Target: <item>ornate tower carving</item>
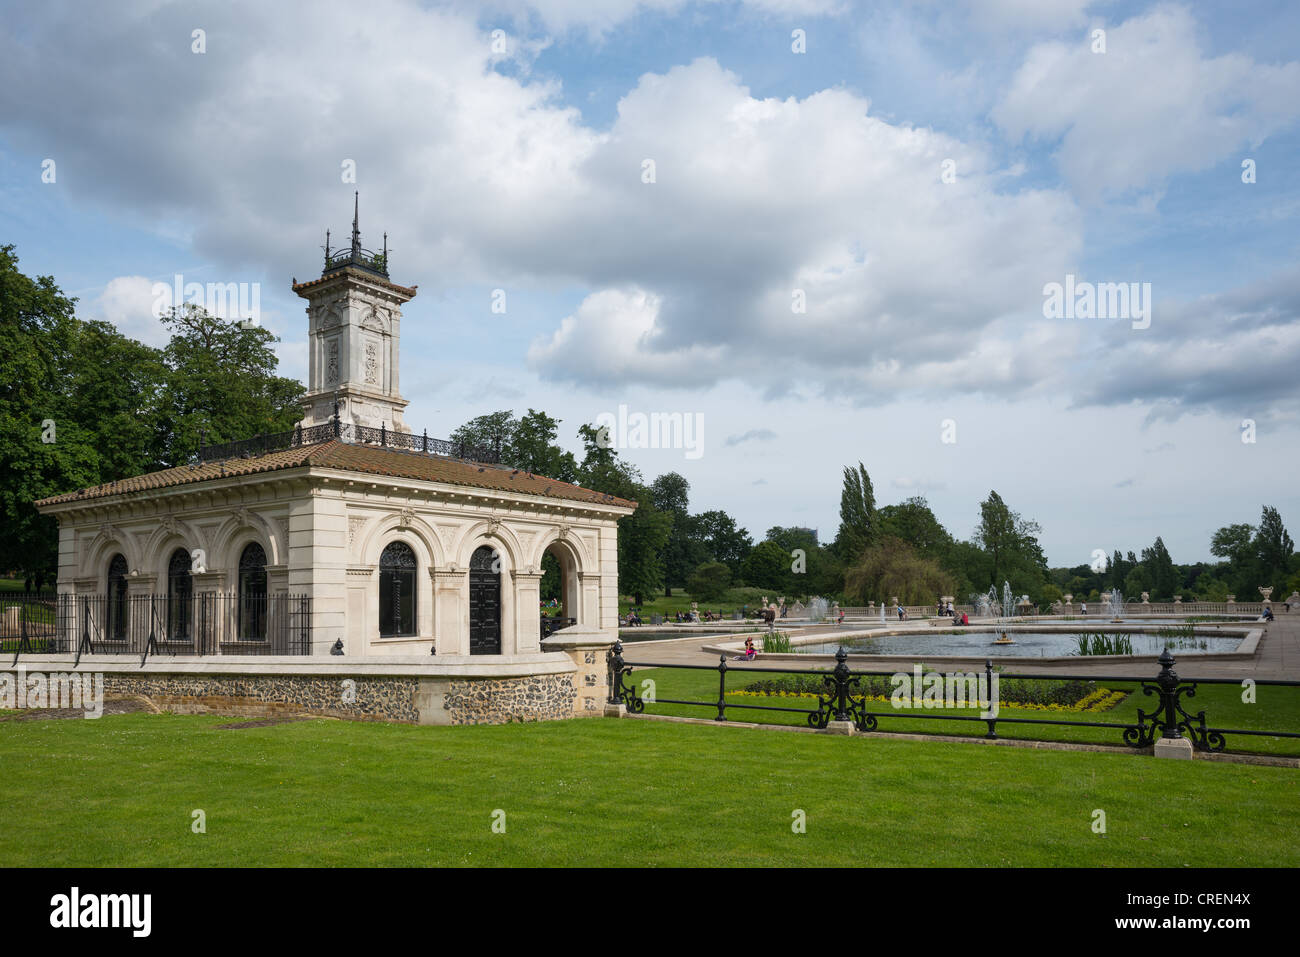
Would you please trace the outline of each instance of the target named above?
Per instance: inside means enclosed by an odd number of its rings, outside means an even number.
[[[354,216],[350,247],[331,251],[328,229],[326,235],[324,268],[320,278],[292,285],[293,290],[308,302],[306,310],[309,321],[309,388],[303,400],[303,428],[331,422],[337,401],[340,421],[360,426],[409,433],[401,418],[407,402],[399,392],[399,354],[401,305],[416,296],[417,287],[402,287],[388,279],[388,255],[386,232],[382,254],[361,247],[358,223],[359,197],[354,199]]]

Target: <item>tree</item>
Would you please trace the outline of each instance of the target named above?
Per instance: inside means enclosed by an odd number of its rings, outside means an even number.
[[[734,575],[739,574],[742,563],[752,548],[752,541],[746,530],[738,527],[734,519],[723,510],[710,510],[691,517],[692,537],[703,544],[709,559],[726,563]]]
[[[845,467],[842,487],[840,513],[841,521],[833,549],[845,562],[854,562],[875,539],[877,519],[873,485],[863,464],[859,462],[858,468]]]
[[[655,507],[672,518],[672,526],[664,554],[665,578],[665,595],[670,597],[672,586],[684,587],[689,573],[702,558],[702,548],[692,540],[688,509],[689,482],[677,472],[669,472],[656,478],[651,485],[652,496]]]
[[[1142,561],[1150,586],[1148,590],[1155,601],[1172,601],[1174,592],[1178,585],[1178,577],[1170,555],[1161,537],[1157,537],[1151,548],[1143,550]]]
[[[452,442],[468,450],[490,452],[496,455],[502,464],[508,464],[512,467],[520,467],[507,461],[515,439],[519,424],[513,416],[512,410],[504,410],[478,416],[457,428],[450,437]],[[556,478],[559,476],[546,476]]]
[[[584,459],[578,470],[581,483],[586,488],[638,502],[638,509],[618,522],[618,573],[621,593],[631,595],[638,606],[649,596],[651,600],[664,584],[663,551],[671,532],[672,516],[655,508],[652,490],[642,483],[639,471],[618,459],[617,454],[604,439],[603,431],[585,423],[578,430],[584,444]]]
[[[527,413],[516,422],[511,430],[504,452],[503,464],[545,477],[572,483],[578,480],[578,468],[576,460],[572,453],[562,449],[556,442],[560,420],[551,417],[545,413],[530,408]]]
[[[13,245],[0,246],[0,518],[5,532],[0,537],[0,569],[52,577],[57,565],[57,522],[38,513],[32,503],[36,499],[98,483],[103,470],[100,449],[112,445],[112,438],[100,438],[91,424],[76,416],[74,371],[82,366],[87,352],[79,347],[79,324],[74,314],[75,300],[64,296],[49,275],[32,279],[20,272]]]
[[[944,594],[953,594],[954,577],[933,559],[922,556],[910,545],[894,537],[885,537],[878,544],[867,549],[845,572],[845,595],[851,601],[862,605],[874,600],[884,602],[897,595],[901,604],[932,604]]]
[[[880,534],[895,537],[911,545],[923,555],[942,561],[953,543],[952,537],[936,517],[923,496],[915,496],[897,505],[884,506],[878,510],[878,525]]]
[[[1240,567],[1248,561],[1251,551],[1253,527],[1248,524],[1240,523],[1219,528],[1212,537],[1210,550],[1213,555],[1226,559],[1233,566]]]
[[[981,504],[981,519],[974,533],[973,539],[988,554],[992,583],[995,588],[1001,580],[1010,582],[1014,590],[1021,593],[1036,593],[1046,577],[1046,563],[1036,537],[1041,529],[1036,522],[1026,520],[1009,508],[996,491],[991,491],[988,498]]]
[[[264,433],[287,432],[302,418],[301,399],[305,389],[299,381],[274,375],[278,361],[271,347],[279,339],[261,326],[228,321],[212,315],[195,304],[174,308],[162,320],[171,331],[171,339],[163,351],[166,374],[161,398],[158,428],[160,455],[167,467],[182,464],[197,452],[203,431],[208,443],[235,441]]]
[[[742,577],[746,585],[775,591],[784,592],[790,575],[790,559],[788,554],[780,545],[770,541],[764,541],[755,546],[742,564]]]
[[[726,564],[719,562],[705,562],[695,568],[688,580],[687,588],[697,601],[714,601],[723,596],[731,581],[731,571]]]
[[[1255,575],[1258,580],[1254,582],[1254,587],[1272,585],[1276,596],[1283,597],[1294,549],[1294,544],[1285,527],[1276,508],[1269,506],[1263,506],[1260,524],[1251,545],[1252,556],[1256,564]]]

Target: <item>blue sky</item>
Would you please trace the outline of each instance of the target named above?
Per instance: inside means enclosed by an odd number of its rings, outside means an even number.
[[[131,336],[160,341],[149,290],[156,281],[260,282],[263,324],[281,336],[282,372],[306,376],[306,318],[288,283],[318,275],[324,228],[345,237],[358,188],[364,241],[377,246],[388,230],[394,281],[421,286],[404,313],[401,374],[408,422],[437,436],[488,410],[541,408],[563,419],[562,441],[576,449],[576,425],[617,409],[695,415],[704,425],[703,455],[678,449],[623,449],[648,478],[675,469],[692,481],[692,507],[728,509],[758,538],[771,525],[807,524],[834,535],[841,466],[863,460],[882,504],[923,493],[954,535],[968,536],[990,488],[1038,523],[1052,564],[1084,564],[1094,549],[1139,550],[1161,534],[1178,562],[1206,559],[1212,530],[1276,505],[1295,531],[1300,440],[1300,280],[1296,222],[1300,209],[1300,7],[1289,3],[1090,3],[1085,0],[975,0],[872,4],[821,0],[421,3],[375,0],[360,18],[353,4],[327,0],[311,7],[151,1],[97,6],[54,2],[14,12],[0,44],[0,241],[14,243],[27,273],[52,274],[88,317],[110,319]],[[1151,283],[1152,321],[1044,318],[1042,288],[1071,274],[1081,281]],[[506,315],[490,312],[493,289],[507,292]],[[1256,422],[1256,442],[1241,442],[1243,419]],[[41,182],[43,160],[56,161],[56,182]],[[945,419],[956,422],[956,443],[940,441]],[[1254,160],[1257,182],[1242,183],[1244,159]],[[792,52],[792,31],[804,30],[806,53]],[[643,160],[655,160],[656,182],[642,182]],[[792,291],[802,290],[808,311],[791,312]],[[355,185],[340,176],[343,161],[356,161]],[[205,30],[205,52],[193,52],[192,30]]]

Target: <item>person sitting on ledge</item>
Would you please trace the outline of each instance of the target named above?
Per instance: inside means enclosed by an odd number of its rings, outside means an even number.
[[[753,661],[756,657],[756,651],[752,637],[747,637],[745,641],[745,651],[743,655],[733,656],[733,660]]]
[[[959,624],[962,626],[969,626],[969,619],[967,613],[963,612],[961,616]]]
[[[1266,606],[1261,615],[1261,620],[1268,621],[1274,621],[1274,615],[1271,608]]]

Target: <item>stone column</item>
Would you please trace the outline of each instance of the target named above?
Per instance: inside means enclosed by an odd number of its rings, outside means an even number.
[[[549,652],[559,651],[567,654],[577,666],[578,670],[574,677],[575,687],[574,716],[593,717],[606,715],[605,706],[608,695],[608,673],[607,654],[618,636],[588,624],[580,624],[555,633],[541,643],[542,650]]]

